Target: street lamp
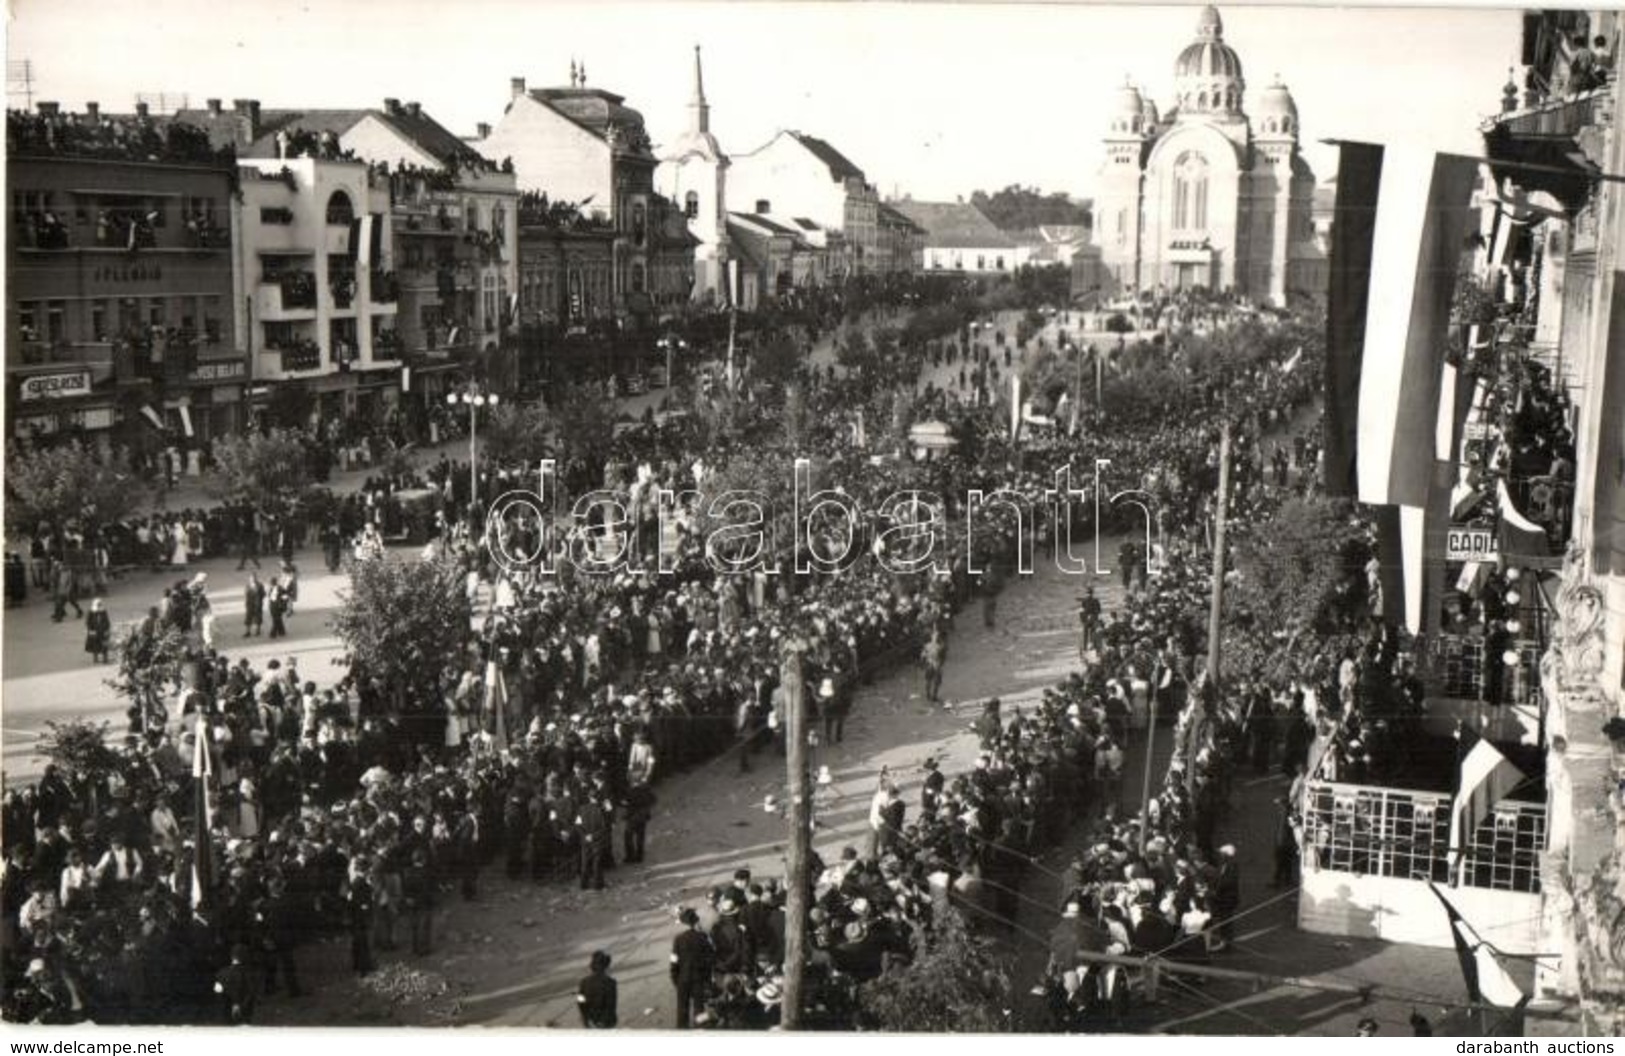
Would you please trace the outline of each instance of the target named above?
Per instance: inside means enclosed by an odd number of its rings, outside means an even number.
[[[467,405],[469,412],[470,503],[477,503],[478,499],[477,428],[477,415],[480,408],[485,406],[496,407],[500,401],[496,393],[484,393],[475,384],[470,384],[463,392],[449,392],[446,398],[448,406]]]
[[[686,351],[689,346],[686,341],[674,335],[669,335],[656,341],[656,346],[664,351],[666,363],[666,385],[668,389],[674,385],[673,362],[673,352],[679,350]]]

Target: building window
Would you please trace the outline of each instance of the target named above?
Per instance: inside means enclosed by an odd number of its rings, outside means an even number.
[[[354,209],[350,198],[343,190],[334,192],[328,200],[326,207],[326,223],[330,225],[343,225],[347,226],[354,221]]]
[[[478,220],[479,216],[477,203],[473,200],[469,200],[464,203],[464,211],[465,231],[476,232],[479,228]]]
[[[996,258],[996,269],[1002,271],[1005,267],[1004,257],[1001,255]]]
[[[103,343],[107,340],[106,317],[106,309],[104,304],[98,302],[91,305],[91,326],[92,340],[96,343]]]
[[[985,270],[985,255],[978,254],[977,259],[977,271]]]
[[[700,201],[697,191],[688,191],[685,197],[685,215],[690,219],[694,219],[698,217],[699,213]]]
[[[291,210],[284,207],[261,207],[260,212],[260,221],[262,225],[291,225],[294,221],[294,216]]]
[[[66,306],[64,302],[58,301],[53,301],[48,303],[47,316],[47,337],[54,344],[62,343],[67,340],[66,325]]]
[[[1174,229],[1178,231],[1204,231],[1207,227],[1208,166],[1204,156],[1194,152],[1186,152],[1177,160],[1174,171]]]

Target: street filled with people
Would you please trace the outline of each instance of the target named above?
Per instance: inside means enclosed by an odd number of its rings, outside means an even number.
[[[587,491],[614,499],[573,518],[524,509],[491,519],[472,499],[533,485],[530,460],[383,466],[355,493],[269,510],[241,502],[106,525],[42,526],[24,576],[54,597],[54,619],[90,600],[84,651],[109,667],[129,715],[123,738],[63,727],[38,784],[4,790],[5,1017],[19,1022],[251,1022],[264,993],[302,993],[300,966],[316,944],[342,940],[359,975],[394,957],[434,958],[438,909],[514,883],[597,891],[659,849],[646,835],[669,776],[706,765],[716,780],[782,762],[792,703],[781,676],[793,641],[815,738],[838,744],[862,683],[917,664],[927,701],[940,700],[944,659],[956,621],[993,623],[1001,590],[1030,563],[1077,550],[1098,529],[1132,539],[1115,555],[1124,601],[1111,609],[1079,590],[1077,668],[1028,707],[981,702],[974,767],[952,775],[931,758],[917,797],[886,771],[874,787],[865,846],[824,847],[810,874],[808,1019],[831,1029],[877,1026],[862,993],[954,928],[1048,951],[1039,989],[1052,1031],[1108,1029],[1123,1020],[1129,976],[1079,955],[1112,952],[1205,960],[1223,951],[1240,903],[1234,848],[1219,839],[1233,774],[1244,764],[1298,773],[1365,721],[1387,723],[1406,659],[1372,614],[1361,557],[1318,626],[1269,648],[1273,629],[1243,619],[1221,680],[1205,668],[1214,539],[1221,516],[1240,545],[1317,490],[1316,352],[1294,320],[1257,322],[1237,304],[1166,296],[1148,314],[1202,318],[1210,336],[1175,328],[1112,352],[1067,342],[1069,313],[1026,311],[1020,326],[964,324],[999,313],[961,299],[902,304],[903,325],[832,326],[837,366],[799,365],[781,380],[747,364],[736,391],[697,401],[695,414],[637,421],[561,467],[565,512]],[[736,869],[671,925],[675,1027],[770,1029],[782,1016],[788,878]],[[232,655],[234,640],[283,634],[298,608],[299,560],[317,544],[329,571],[425,568],[460,619],[449,646],[395,666],[352,646],[339,676],[301,668],[294,652],[260,663]],[[788,505],[761,514],[759,535],[730,530],[712,501],[723,494],[790,495],[796,458],[810,456],[808,489],[829,500],[799,522]],[[160,568],[177,577],[136,625],[111,628],[96,596],[116,568]],[[1173,720],[1173,756],[1143,803],[1122,772],[1128,739]],[[237,557],[245,605],[241,628],[211,613],[207,573],[175,572],[203,555]],[[897,571],[911,540],[888,534],[904,492],[932,497],[924,531],[941,566]],[[604,952],[581,985],[581,1026],[617,1025],[611,958]],[[1046,852],[1067,857],[1050,933],[1021,923]],[[1111,508],[1097,521],[1090,487],[1100,464],[1146,496],[1145,523]],[[1012,435],[1005,379],[1013,374],[1051,415]],[[1070,383],[1081,356],[1110,356],[1104,405]],[[940,421],[952,443],[928,454],[916,447],[911,424]],[[803,348],[818,328],[801,321],[785,330]],[[1092,406],[1069,426],[1062,397]],[[1055,491],[1062,466],[1081,495]]]

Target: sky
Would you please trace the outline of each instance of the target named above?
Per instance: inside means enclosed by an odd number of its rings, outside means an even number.
[[[137,92],[185,93],[198,108],[209,97],[259,99],[265,108],[380,107],[385,96],[414,101],[459,135],[500,119],[512,76],[526,76],[530,88],[568,84],[571,58],[584,61],[590,84],[621,94],[643,114],[657,148],[686,126],[694,45],[702,46],[712,130],[730,154],[754,150],[784,128],[825,137],[857,163],[884,195],[946,200],[1015,183],[1087,197],[1092,194],[1113,92],[1128,77],[1166,108],[1171,104],[1174,60],[1194,35],[1199,8],[1067,3],[843,3],[717,2],[568,3],[551,0],[208,0],[11,0],[7,74],[23,59],[31,64],[36,100],[54,100],[73,111],[94,99],[106,110],[129,111]],[[1477,122],[1498,108],[1500,89],[1519,50],[1519,13],[1511,8],[1438,8],[1221,6],[1226,39],[1243,61],[1248,107],[1278,74],[1296,98],[1306,156],[1323,180],[1335,171],[1335,150],[1317,142],[1329,138],[1422,143],[1477,154]]]

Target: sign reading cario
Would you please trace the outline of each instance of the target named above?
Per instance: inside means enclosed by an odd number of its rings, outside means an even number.
[[[91,377],[87,370],[74,372],[31,376],[21,380],[19,400],[26,401],[61,398],[88,394],[91,390]]]
[[[1493,529],[1481,528],[1450,528],[1447,535],[1445,560],[1451,562],[1476,561],[1492,561],[1498,556],[1499,546],[1497,534]]]

